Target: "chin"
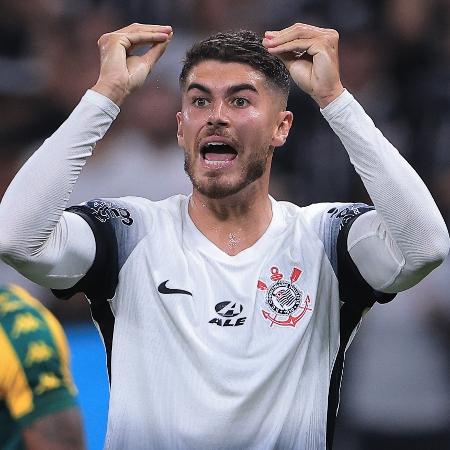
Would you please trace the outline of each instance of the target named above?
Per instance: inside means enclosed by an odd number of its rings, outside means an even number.
[[[205,189],[201,186],[197,186],[197,190],[206,197],[213,199],[221,199],[229,197],[238,193],[242,189],[230,187],[226,188],[219,186],[210,186]]]
[[[212,199],[221,199],[229,197],[240,192],[255,181],[262,177],[266,169],[266,160],[261,159],[257,159],[248,164],[240,173],[239,176],[225,173],[219,174],[216,170],[203,175],[198,175],[186,154],[184,168],[192,183],[194,188],[203,195]],[[229,178],[237,178],[239,179],[232,180]]]
[[[236,194],[246,187],[249,183],[238,182],[234,183],[227,180],[219,180],[223,177],[205,177],[202,179],[197,178],[199,177],[193,176],[193,177],[188,173],[194,188],[200,193],[206,197],[213,199],[220,199],[228,197]]]

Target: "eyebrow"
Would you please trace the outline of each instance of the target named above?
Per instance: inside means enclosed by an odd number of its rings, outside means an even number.
[[[258,91],[252,84],[246,83],[240,83],[242,84],[234,85],[232,86],[227,89],[227,95],[231,95],[244,90],[249,90],[253,92],[258,93]],[[191,91],[189,90],[197,89],[210,95],[211,94],[211,90],[205,86],[199,83],[194,82],[189,85],[186,91],[187,92]]]

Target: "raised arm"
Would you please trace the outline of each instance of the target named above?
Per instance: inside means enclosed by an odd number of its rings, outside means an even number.
[[[338,34],[335,30],[323,29],[303,24],[296,24],[281,31],[267,33],[263,42],[270,52],[278,55],[285,63],[297,85],[314,99],[321,108],[322,113],[347,150],[351,162],[360,176],[375,206],[375,211],[364,214],[354,222],[348,235],[347,247],[351,257],[361,274],[372,287],[383,292],[397,292],[413,286],[444,260],[449,250],[449,235],[442,217],[428,189],[415,171],[391,144],[385,138],[350,93],[344,90],[340,80],[338,58]]]
[[[172,28],[167,26],[133,24],[115,32],[103,35],[99,40],[101,67],[98,81],[92,89],[87,92],[77,107],[63,124],[32,156],[19,171],[6,192],[0,206],[0,255],[2,259],[33,281],[52,288],[63,289],[73,286],[87,271],[95,258],[95,241],[89,226],[77,215],[64,212],[74,185],[83,167],[98,141],[102,138],[117,115],[120,105],[128,94],[142,85],[154,65],[164,52],[172,36]],[[153,44],[145,54],[136,57],[130,54],[136,46]]]

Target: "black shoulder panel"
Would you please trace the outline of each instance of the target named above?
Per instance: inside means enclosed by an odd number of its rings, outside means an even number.
[[[331,376],[328,400],[327,423],[327,450],[332,449],[336,418],[339,405],[340,391],[346,348],[366,309],[372,306],[375,302],[386,303],[392,300],[396,294],[387,294],[374,290],[363,278],[353,261],[347,249],[348,233],[354,221],[361,215],[375,208],[367,206],[339,212],[343,214],[337,242],[338,274],[340,299],[343,303],[340,310],[340,345]]]
[[[71,288],[63,290],[52,290],[55,295],[60,298],[66,299],[78,292],[83,292],[90,300],[100,298],[111,299],[114,295],[118,280],[118,273],[119,269],[118,260],[118,249],[117,240],[113,225],[109,220],[102,221],[97,218],[98,213],[89,206],[91,202],[86,205],[70,207],[66,211],[78,214],[88,223],[94,234],[96,245],[96,255],[92,266],[87,273],[76,285]]]
[[[373,207],[368,206],[364,208],[359,207],[357,213],[351,209],[348,214],[343,216],[337,242],[338,272],[340,299],[344,302],[356,302],[361,306],[368,307],[372,306],[375,302],[385,303],[391,301],[395,296],[395,294],[388,294],[379,292],[373,289],[365,280],[360,273],[352,259],[347,249],[347,244],[348,234],[353,223],[359,216],[374,209]]]

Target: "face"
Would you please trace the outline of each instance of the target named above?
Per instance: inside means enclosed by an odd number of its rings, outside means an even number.
[[[257,70],[245,64],[237,63],[227,63],[209,60],[194,66],[187,78],[182,95],[182,111],[177,114],[178,128],[178,142],[185,152],[185,169],[191,180],[195,190],[210,198],[222,198],[238,193],[254,182],[267,184],[273,149],[284,144],[292,122],[292,114],[282,109],[282,95],[268,83],[264,75]]]

